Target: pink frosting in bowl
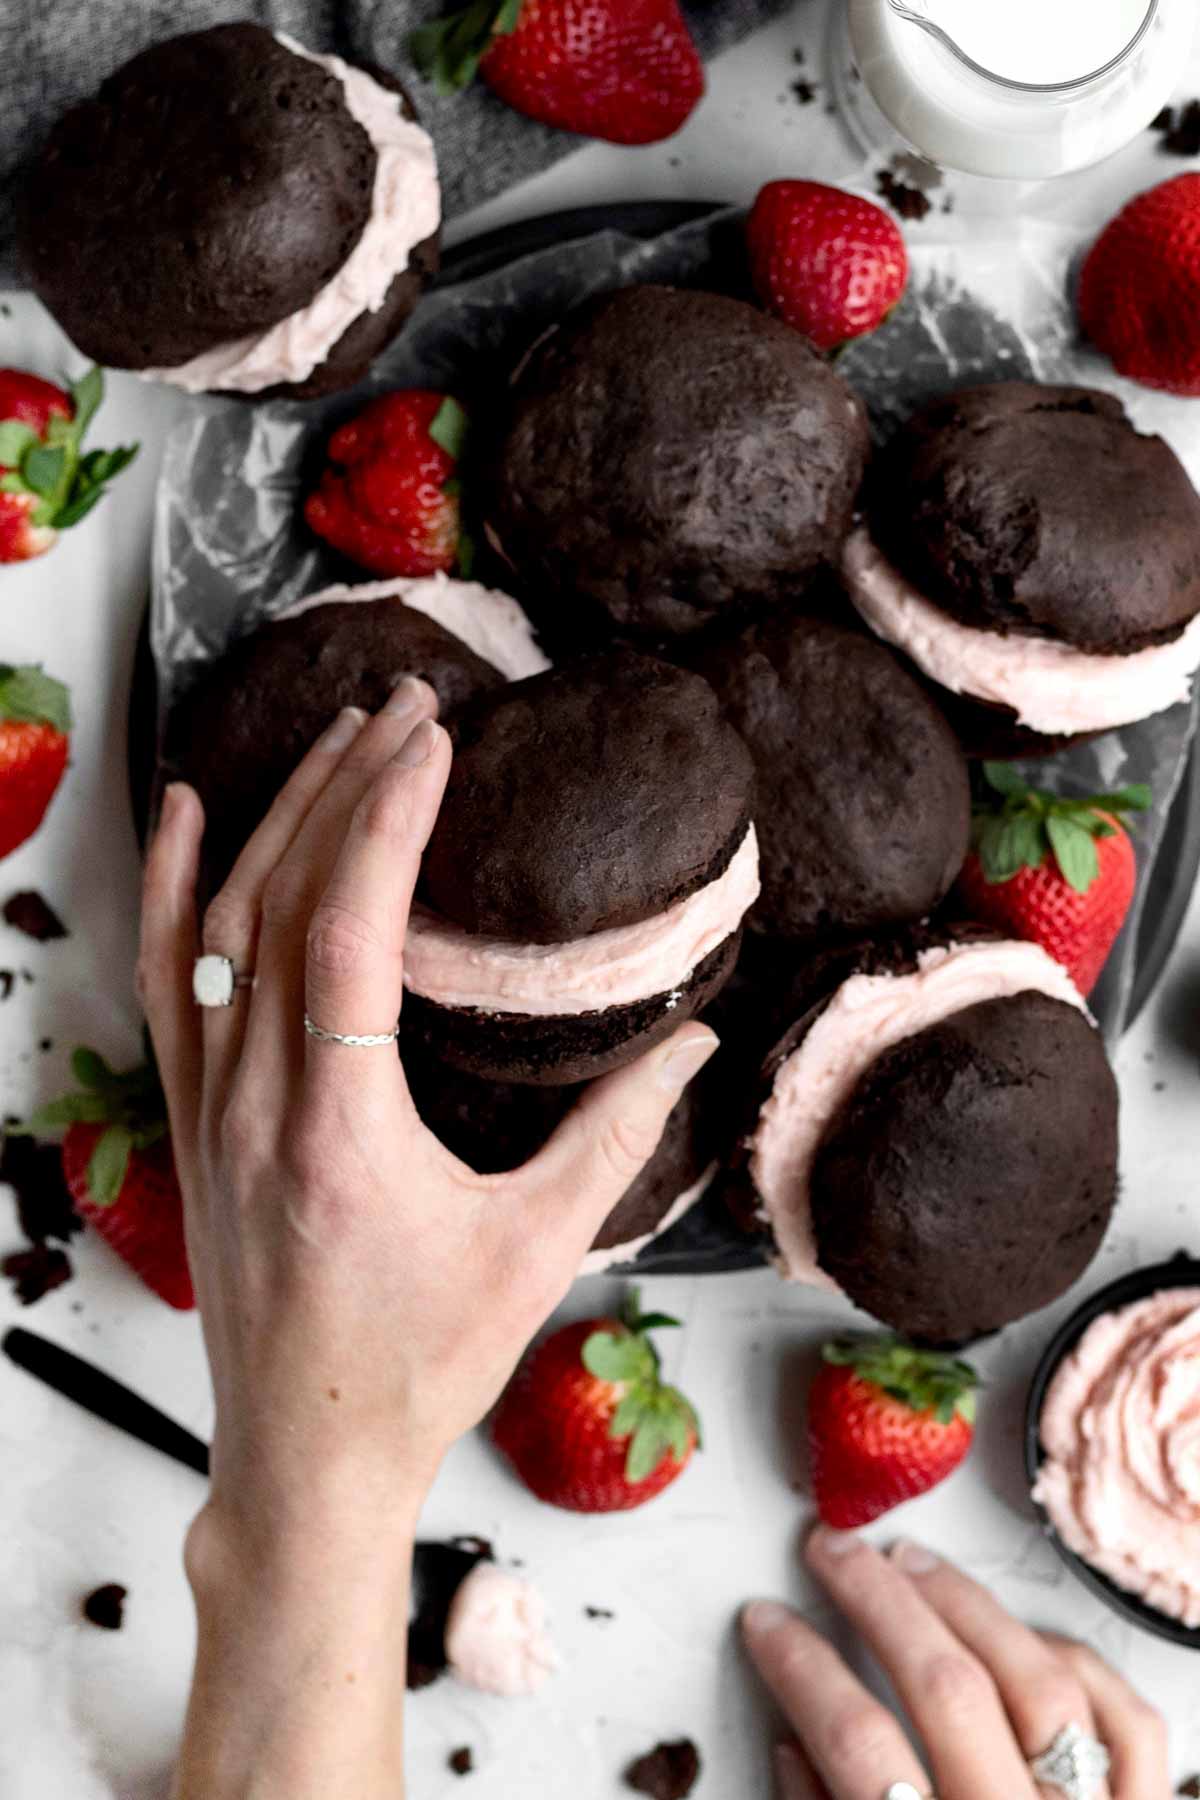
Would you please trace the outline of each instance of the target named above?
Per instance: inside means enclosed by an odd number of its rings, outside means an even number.
[[[1122,1614],[1176,1642],[1200,1649],[1200,1264],[1176,1264],[1129,1278],[1093,1299],[1051,1346],[1031,1394],[1029,1446],[1035,1498],[1074,1568]]]

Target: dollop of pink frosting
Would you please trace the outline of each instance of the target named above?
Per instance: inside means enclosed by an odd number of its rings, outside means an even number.
[[[797,1048],[781,1064],[750,1140],[749,1172],[774,1238],[776,1266],[783,1278],[838,1292],[837,1285],[818,1264],[810,1196],[811,1171],[824,1134],[870,1065],[896,1044],[977,1003],[1033,990],[1088,1010],[1066,971],[1039,945],[1014,939],[934,947],[921,954],[914,974],[854,975],[840,986]]]
[[[1033,1492],[1065,1544],[1111,1580],[1166,1615],[1192,1627],[1200,1626],[1200,1288],[1169,1289],[1094,1322],[1058,1371],[1048,1391],[1041,1418],[1041,1438],[1046,1457]]]
[[[328,587],[273,615],[274,621],[290,620],[320,605],[393,598],[434,620],[512,682],[546,671],[552,664],[536,644],[532,625],[517,600],[500,591],[438,573],[431,577],[390,579]]]
[[[454,1597],[446,1625],[445,1644],[448,1663],[459,1679],[478,1690],[500,1696],[533,1695],[560,1666],[560,1659],[546,1629],[546,1607],[540,1592],[529,1582],[484,1560],[466,1577]]]
[[[282,33],[277,40],[294,54],[319,64],[341,80],[348,110],[369,136],[377,156],[371,210],[360,238],[341,268],[307,305],[260,334],[216,346],[178,366],[136,371],[145,378],[160,380],[192,393],[219,390],[252,393],[280,384],[304,381],[323,362],[351,323],[362,314],[380,309],[394,278],[407,268],[413,250],[436,231],[441,217],[440,189],[433,140],[417,122],[404,116],[400,96],[336,56],[316,56]]]
[[[578,1271],[581,1276],[602,1273],[615,1265],[631,1261],[645,1248],[665,1233],[684,1216],[701,1198],[713,1179],[717,1169],[715,1160],[707,1166],[695,1183],[680,1194],[652,1231],[623,1243],[587,1253]]]
[[[579,1015],[682,990],[699,964],[737,928],[759,893],[758,846],[753,825],[722,875],[663,912],[634,924],[601,931],[567,943],[545,945],[516,943],[472,934],[418,905],[413,909],[405,945],[404,983],[408,989],[441,1006],[541,1016]]]
[[[1137,721],[1189,699],[1193,674],[1200,663],[1200,615],[1172,641],[1123,656],[1085,653],[1065,643],[1034,635],[980,630],[962,625],[920,594],[884,556],[863,529],[850,537],[844,553],[843,571],[854,606],[875,634],[908,656],[931,679],[952,692],[1013,709],[1021,725],[1052,736],[1106,730]]]

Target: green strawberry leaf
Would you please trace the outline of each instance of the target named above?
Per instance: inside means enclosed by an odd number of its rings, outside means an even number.
[[[671,1449],[671,1435],[665,1419],[652,1412],[640,1424],[631,1438],[625,1465],[625,1479],[633,1486],[653,1475]]]
[[[89,425],[103,399],[104,389],[103,372],[99,366],[93,366],[80,380],[68,384],[74,407],[73,430],[77,440],[82,441]]]
[[[639,1313],[631,1320],[627,1320],[631,1330],[644,1333],[654,1330],[668,1328],[682,1328],[681,1321],[675,1317],[661,1313],[651,1313],[644,1316]]]
[[[1072,818],[1052,814],[1046,821],[1046,829],[1058,868],[1069,886],[1080,894],[1086,893],[1099,874],[1099,862],[1093,835],[1087,828]]]
[[[461,457],[468,430],[468,417],[461,405],[452,396],[446,396],[443,400],[429,427],[429,438],[457,462]]]
[[[21,463],[21,473],[28,488],[35,494],[48,501],[54,499],[68,467],[69,458],[66,448],[61,446],[52,447],[36,443],[26,451]]]
[[[1010,763],[987,761],[983,763],[984,776],[989,785],[998,793],[1007,796],[1024,796],[1028,790],[1027,785],[1019,770]]]
[[[26,495],[30,492],[24,479],[18,470],[8,469],[0,478],[0,492],[13,494]]]
[[[66,529],[80,522],[98,503],[104,496],[104,490],[98,486],[68,501],[54,516],[54,524],[59,529]]]
[[[610,1435],[614,1437],[623,1437],[631,1435],[637,1428],[642,1419],[644,1411],[644,1400],[639,1392],[629,1392],[622,1397],[613,1415],[610,1426]]]
[[[617,1384],[636,1384],[654,1375],[654,1360],[652,1346],[632,1333],[627,1335],[600,1331],[592,1333],[584,1343],[581,1354],[585,1368],[598,1379]]]
[[[32,1112],[24,1128],[26,1134],[36,1136],[50,1135],[77,1123],[105,1123],[108,1118],[107,1102],[98,1094],[81,1093],[66,1095],[41,1105]]]
[[[44,723],[65,734],[71,730],[72,722],[69,693],[65,685],[45,673],[40,667],[0,665],[0,719],[33,724]]]
[[[850,1368],[859,1378],[917,1412],[932,1412],[941,1423],[948,1424],[958,1415],[973,1423],[976,1408],[975,1393],[980,1381],[971,1365],[941,1352],[919,1350],[892,1334],[883,1336],[839,1339],[823,1345],[822,1356],[829,1365]]]
[[[506,34],[515,28],[520,9],[520,0],[475,0],[463,10],[419,28],[409,36],[409,50],[418,72],[434,84],[439,95],[447,96],[459,91],[473,80],[481,60],[496,33],[501,31]]]
[[[96,1052],[85,1047],[76,1047],[71,1056],[70,1063],[72,1074],[81,1088],[99,1093],[111,1092],[118,1079],[106,1060]]]
[[[112,1206],[118,1199],[128,1171],[129,1161],[134,1142],[133,1134],[127,1126],[115,1123],[102,1133],[96,1144],[87,1166],[87,1182],[90,1195],[95,1204],[102,1207]]]
[[[460,579],[467,580],[471,578],[474,571],[477,553],[477,547],[474,539],[467,531],[460,531],[456,549],[456,569]]]
[[[25,454],[39,441],[36,432],[26,423],[16,420],[0,420],[0,464],[11,470],[18,469]]]

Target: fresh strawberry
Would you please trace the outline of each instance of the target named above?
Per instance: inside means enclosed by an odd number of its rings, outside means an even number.
[[[810,1392],[808,1417],[811,1472],[814,1496],[823,1522],[838,1529],[856,1529],[943,1482],[966,1457],[973,1442],[977,1377],[969,1365],[945,1354],[918,1350],[892,1336],[832,1342],[823,1348],[824,1362]]]
[[[184,1238],[182,1203],[167,1126],[165,1104],[156,1070],[149,1063],[119,1074],[93,1051],[77,1048],[71,1062],[79,1089],[37,1110],[24,1129],[38,1136],[66,1127],[62,1148],[63,1174],[79,1215],[93,1227],[156,1294],[176,1309],[191,1309],[195,1303]]]
[[[658,1355],[647,1333],[679,1322],[663,1315],[640,1316],[636,1291],[631,1293],[621,1319],[594,1319],[564,1327],[530,1351],[502,1398],[494,1420],[494,1439],[525,1484],[543,1501],[573,1511],[600,1513],[631,1509],[657,1496],[683,1472],[700,1440],[697,1413],[679,1391],[662,1383]]]
[[[31,837],[41,824],[66,767],[71,719],[68,689],[36,667],[0,665],[0,858],[10,853]]]
[[[810,181],[778,180],[761,188],[747,221],[747,243],[754,288],[767,309],[804,334],[819,350],[828,351],[876,329],[900,301],[908,280],[908,258],[902,233],[890,215],[872,202],[839,189]]]
[[[972,849],[958,879],[957,894],[971,919],[998,927],[1010,935],[1040,943],[1065,968],[1085,997],[1094,986],[1130,907],[1137,882],[1134,847],[1119,815],[1149,808],[1152,793],[1143,783],[1110,793],[1075,800],[1028,787],[1018,771],[1006,763],[984,763],[983,772],[992,794],[973,807]]]
[[[1135,197],[1107,226],[1084,261],[1078,287],[1077,309],[1081,328],[1123,375],[1146,386],[1183,396],[1200,397],[1200,173],[1188,173],[1169,180]]]
[[[518,112],[553,127],[625,145],[658,142],[679,130],[701,99],[705,85],[703,68],[677,0],[477,0],[477,4],[414,32],[410,45],[418,69],[443,94],[455,93],[479,72],[493,91]]]
[[[423,577],[458,566],[461,575],[469,572],[472,548],[461,527],[459,485],[455,472],[465,441],[467,420],[457,400],[425,390],[399,390],[380,397],[334,432],[327,447],[328,465],[303,511],[311,529],[358,565],[381,576]]]
[[[133,460],[138,446],[82,453],[82,441],[103,396],[103,374],[96,366],[67,391],[31,374],[11,369],[0,369],[0,562],[18,562],[50,550],[59,532],[79,522],[99,501],[107,483]]]

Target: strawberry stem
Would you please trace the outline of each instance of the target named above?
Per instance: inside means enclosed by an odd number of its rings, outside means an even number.
[[[1113,821],[1128,813],[1147,810],[1153,801],[1147,784],[1133,784],[1112,792],[1074,798],[1030,787],[1016,768],[1008,763],[984,762],[982,773],[992,793],[975,800],[972,813],[972,842],[987,882],[996,886],[1012,879],[1023,869],[1037,870],[1052,856],[1064,880],[1077,892],[1085,893],[1099,874],[1096,840],[1115,835],[1118,827]]]
[[[949,1424],[957,1414],[969,1423],[974,1421],[979,1378],[971,1365],[946,1353],[917,1349],[895,1335],[840,1339],[824,1344],[822,1354],[825,1361],[834,1366],[850,1368],[859,1378],[919,1413],[932,1412],[940,1423]]]
[[[651,1477],[669,1455],[682,1462],[692,1441],[701,1445],[700,1423],[695,1410],[679,1390],[662,1382],[659,1356],[647,1333],[655,1328],[679,1326],[679,1321],[665,1314],[641,1314],[637,1287],[628,1290],[621,1310],[621,1327],[616,1331],[594,1331],[584,1342],[581,1355],[585,1367],[592,1375],[621,1389],[608,1433],[615,1440],[629,1439],[624,1478],[633,1486]]]
[[[516,28],[523,0],[474,0],[465,9],[419,28],[410,34],[409,49],[417,70],[425,79],[433,82],[439,95],[448,96],[460,91],[474,79],[483,56],[496,36],[511,34]]]

